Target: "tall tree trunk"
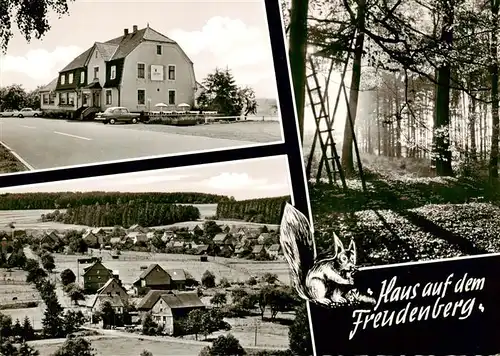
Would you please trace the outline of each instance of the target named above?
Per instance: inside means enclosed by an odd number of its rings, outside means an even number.
[[[437,75],[436,96],[434,112],[434,141],[436,172],[438,176],[452,176],[453,174],[451,158],[452,159],[450,147],[450,92],[451,70],[449,63],[446,63],[437,69]],[[453,39],[454,7],[451,0],[446,0],[443,12],[443,25],[441,31],[441,42],[447,47],[452,45]]]
[[[307,21],[309,0],[291,0],[289,48],[289,56],[297,114],[300,136],[303,141],[304,129],[305,92],[306,82],[306,62],[307,40]]]
[[[352,67],[352,74],[350,86],[350,91],[348,107],[348,112],[345,123],[341,162],[343,168],[346,174],[351,174],[354,172],[353,153],[353,128],[355,124],[357,111],[361,74],[361,62],[363,50],[364,36],[365,10],[365,0],[358,0],[357,19],[357,30],[355,42],[353,66]]]
[[[472,161],[475,161],[477,157],[476,136],[476,101],[475,97],[469,97],[469,133],[471,145],[470,147],[471,153],[470,157]]]
[[[380,156],[381,154],[381,132],[380,113],[380,102],[379,91],[377,87],[376,92],[376,113],[377,133],[377,155]]]
[[[498,55],[498,40],[497,36],[498,26],[498,20],[500,0],[490,0],[491,4],[492,20],[492,31],[490,47],[491,55],[491,89],[492,111],[492,122],[491,145],[489,168],[489,177],[491,182],[496,182],[498,179],[498,166],[499,144],[499,103],[498,82],[499,78]]]

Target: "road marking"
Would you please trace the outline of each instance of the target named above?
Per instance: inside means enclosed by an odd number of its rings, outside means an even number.
[[[31,129],[36,129],[36,127],[30,126],[21,125],[19,126]]]
[[[0,144],[6,148],[10,153],[24,165],[27,169],[31,171],[35,170],[35,168],[28,163],[14,151],[11,148],[1,141],[0,140]]]
[[[89,141],[93,139],[85,137],[69,134],[61,132],[55,131],[53,132],[56,134],[57,134],[71,137],[80,139]]]

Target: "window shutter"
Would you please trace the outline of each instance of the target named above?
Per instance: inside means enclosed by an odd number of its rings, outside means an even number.
[[[147,79],[151,80],[151,74],[152,68],[151,70],[151,65],[149,65],[148,68],[148,75]]]
[[[163,81],[167,80],[166,79],[166,72],[167,68],[164,64],[162,67],[163,67]]]

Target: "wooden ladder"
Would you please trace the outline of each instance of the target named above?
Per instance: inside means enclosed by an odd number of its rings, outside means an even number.
[[[337,176],[339,177],[344,190],[347,190],[347,186],[344,173],[341,165],[340,158],[337,153],[336,144],[333,137],[333,119],[330,118],[325,107],[325,102],[312,57],[310,57],[309,62],[312,73],[306,76],[306,88],[311,106],[316,125],[316,133],[314,142],[319,141],[322,153],[316,178],[319,183],[324,166],[328,178],[329,184],[337,183]],[[312,159],[313,151],[311,151],[311,155],[309,159],[308,168],[308,174],[310,171],[310,163]],[[323,136],[326,132],[326,141]],[[327,128],[322,128],[323,125]]]

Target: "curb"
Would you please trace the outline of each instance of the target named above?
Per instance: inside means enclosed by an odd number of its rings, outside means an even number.
[[[36,169],[28,163],[14,151],[11,148],[1,141],[0,140],[0,145],[1,145],[13,155],[19,162],[23,164],[28,171],[32,171]]]

